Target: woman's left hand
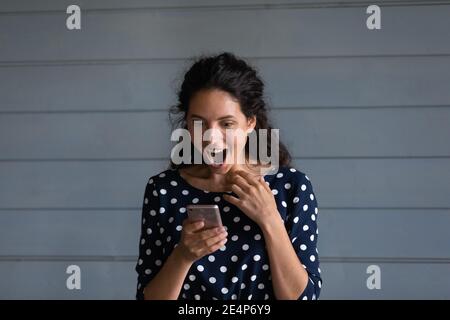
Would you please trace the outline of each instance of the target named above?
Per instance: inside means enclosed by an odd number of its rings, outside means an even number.
[[[238,196],[238,198],[228,194],[224,194],[223,198],[227,201],[236,206],[261,227],[271,222],[276,218],[280,218],[274,196],[270,188],[262,177],[258,178],[244,171],[240,170],[233,173],[229,180],[231,186],[231,190]]]

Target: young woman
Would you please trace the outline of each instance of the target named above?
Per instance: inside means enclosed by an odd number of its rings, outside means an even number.
[[[282,299],[318,299],[321,286],[321,279],[317,246],[317,201],[310,181],[306,175],[291,166],[289,153],[283,144],[279,144],[279,165],[273,174],[261,174],[264,165],[259,161],[255,164],[249,163],[249,138],[237,135],[233,137],[232,148],[226,148],[225,139],[215,137],[210,141],[202,142],[201,149],[212,143],[222,151],[226,161],[221,165],[203,163],[175,165],[172,161],[170,168],[150,178],[145,191],[142,213],[142,225],[138,259],[136,270],[138,274],[136,299],[243,299],[247,300]],[[271,129],[267,116],[267,108],[264,98],[264,85],[255,70],[244,61],[229,53],[201,58],[194,63],[186,74],[178,95],[179,102],[171,111],[180,116],[178,124],[188,130],[195,141],[194,122],[200,121],[202,130],[214,129],[225,133],[227,129],[233,132],[249,132],[261,129]],[[204,228],[204,221],[192,221],[187,218],[187,204],[218,204],[224,227]],[[240,155],[245,159],[245,163],[235,161]]]

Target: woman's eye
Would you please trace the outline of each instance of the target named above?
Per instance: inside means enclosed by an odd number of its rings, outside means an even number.
[[[228,128],[233,126],[235,124],[232,122],[227,122],[223,124],[225,125],[224,126]]]

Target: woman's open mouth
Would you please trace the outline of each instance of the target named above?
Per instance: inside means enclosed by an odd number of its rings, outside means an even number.
[[[227,148],[223,148],[225,149],[212,149],[214,150],[210,152],[210,154],[207,153],[209,160],[209,165],[215,168],[220,168],[225,165],[227,153]]]

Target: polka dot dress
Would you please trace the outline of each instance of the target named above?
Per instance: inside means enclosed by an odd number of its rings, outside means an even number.
[[[223,199],[223,192],[211,192],[193,187],[180,175],[178,170],[170,169],[150,178],[145,190],[142,214],[141,236],[139,246],[139,256],[135,269],[138,275],[136,298],[140,300],[144,298],[142,291],[158,272],[180,239],[183,220],[187,218],[186,204],[217,204],[220,210],[222,221],[228,233],[228,240],[225,245],[215,252],[205,256],[193,263],[183,283],[178,299],[201,300],[259,300],[276,299],[273,290],[269,259],[261,229],[238,208]],[[297,299],[318,299],[322,283],[317,246],[318,231],[317,226],[317,202],[309,178],[303,173],[291,167],[283,166],[274,174],[263,177],[272,190],[280,214],[294,249],[309,277],[308,285]],[[236,196],[232,191],[231,195]]]

